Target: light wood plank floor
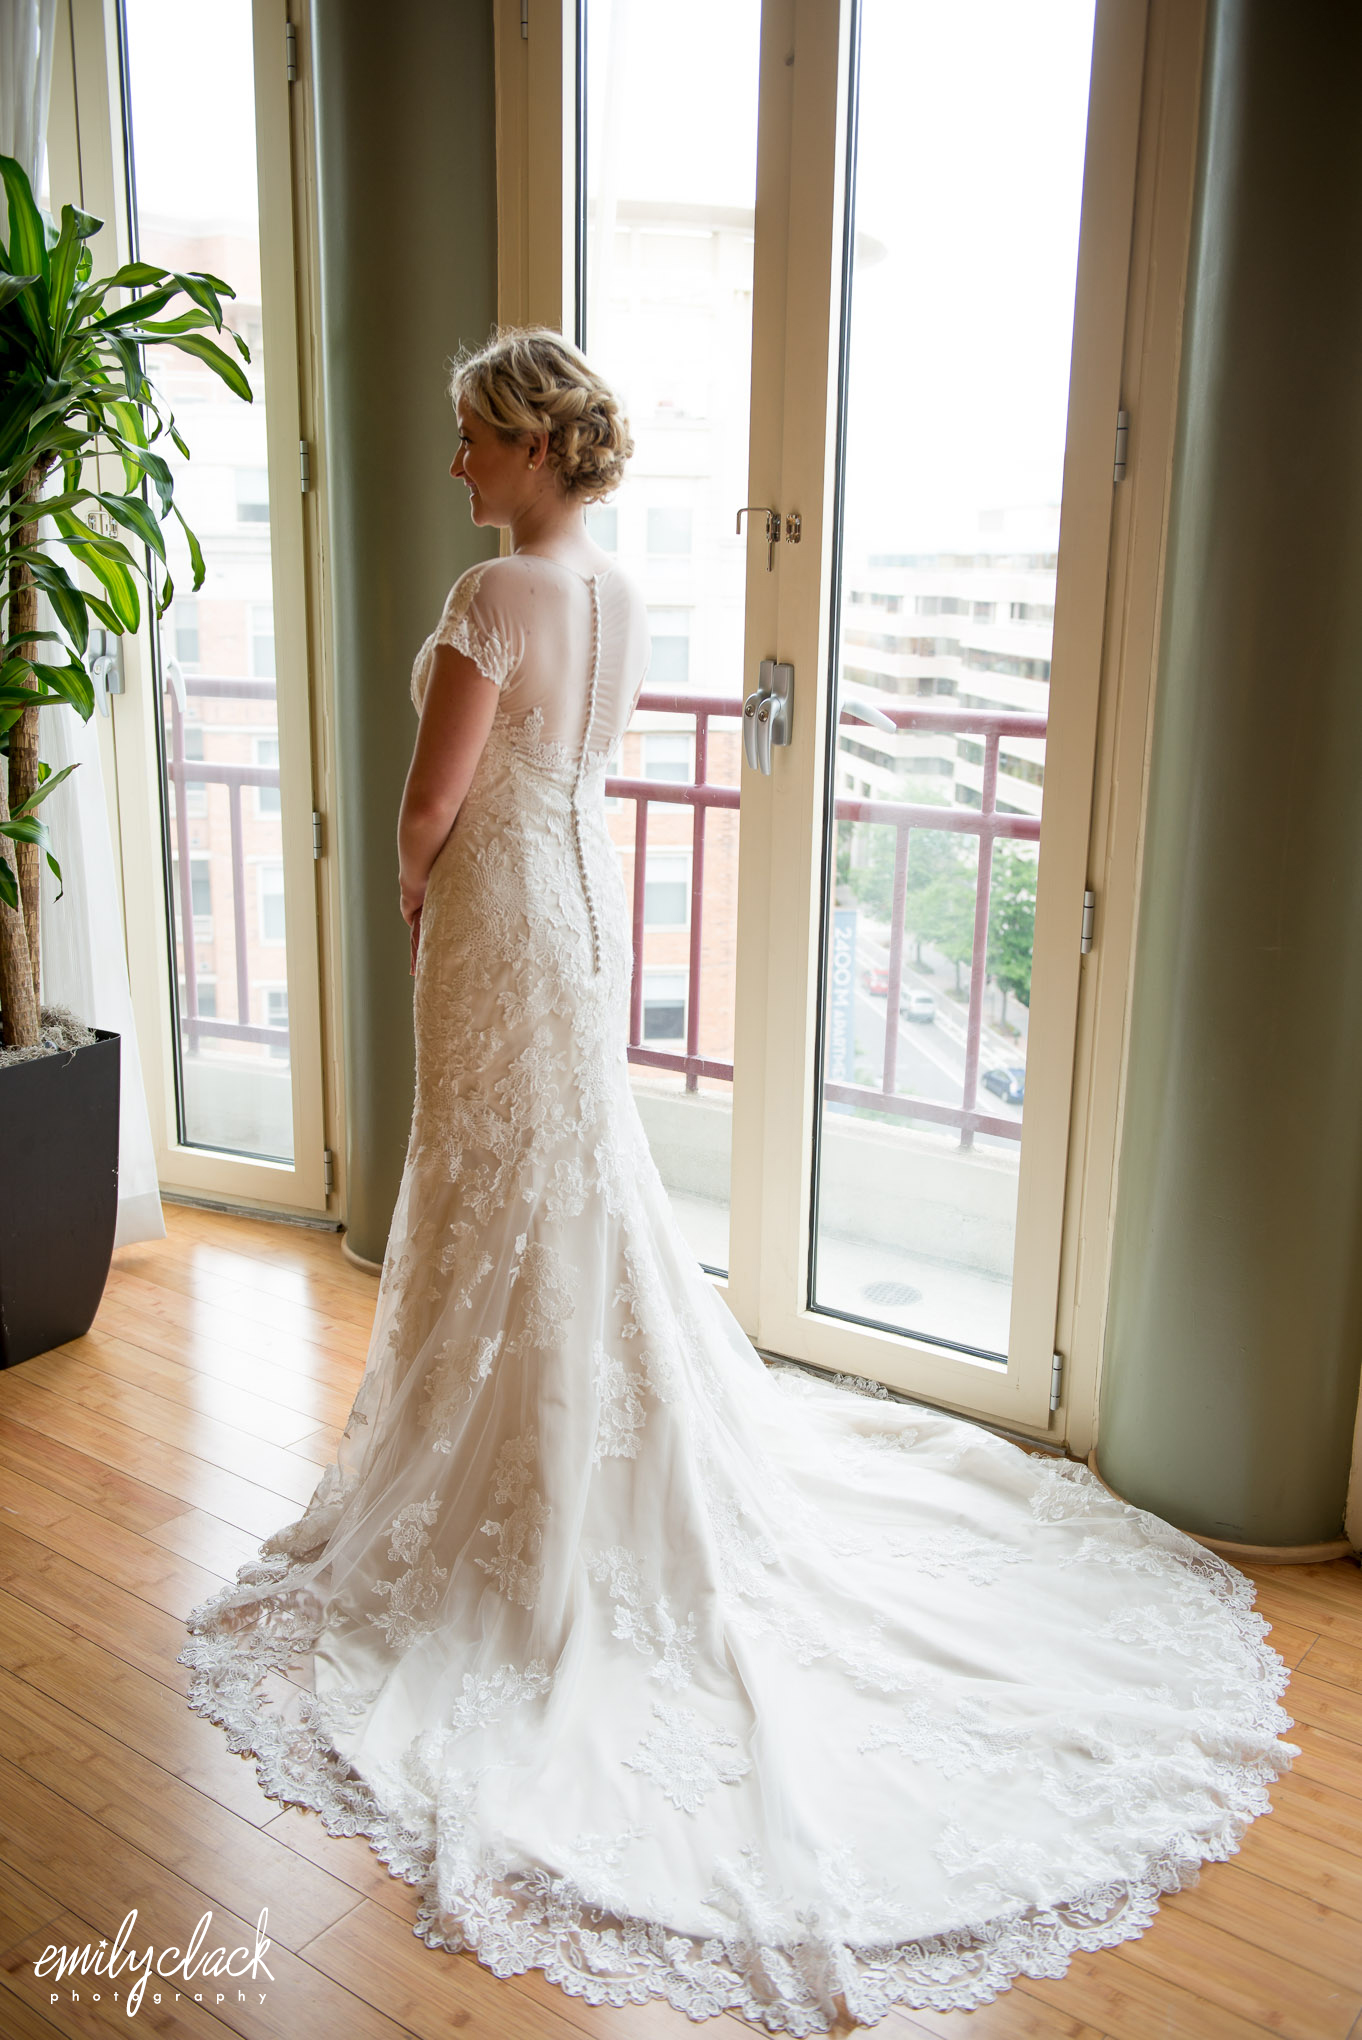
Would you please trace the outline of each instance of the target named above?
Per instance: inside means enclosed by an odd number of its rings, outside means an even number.
[[[730,2018],[697,2025],[665,2008],[596,2013],[535,1976],[499,1982],[472,1959],[433,1952],[412,1933],[415,1898],[360,1839],[332,1839],[313,1815],[267,1800],[220,1730],[186,1707],[183,1617],[305,1504],[338,1439],[362,1371],[377,1283],[345,1262],[336,1237],[172,1206],[166,1242],[119,1251],[97,1325],[86,1338],[0,1375],[0,2035],[17,2040],[127,2033],[130,2021],[105,1990],[53,2005],[33,1963],[48,1944],[98,1942],[136,1906],[133,1944],[181,1945],[211,1907],[212,1943],[251,1945],[258,1910],[267,1905],[273,1976],[264,2005],[213,2000],[145,2003],[137,2018],[167,2040],[221,2040],[224,2028],[254,2040],[433,2040],[457,2033],[466,2040],[736,2040],[752,2030]],[[1025,1981],[976,2014],[896,2014],[875,2030],[890,2040],[1253,2040],[1362,2040],[1362,1573],[1347,1561],[1256,1574],[1276,1647],[1296,1670],[1287,1704],[1303,1754],[1234,1860],[1205,1868],[1199,1887],[1170,1899],[1144,1938],[1072,1966],[1063,1981]]]

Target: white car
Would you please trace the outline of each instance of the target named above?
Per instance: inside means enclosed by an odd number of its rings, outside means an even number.
[[[929,1023],[934,1021],[936,1014],[936,1001],[933,993],[925,990],[908,990],[903,993],[900,1004],[901,1017],[912,1022]]]

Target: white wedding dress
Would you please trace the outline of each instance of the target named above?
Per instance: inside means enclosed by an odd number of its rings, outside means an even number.
[[[728,2010],[778,2033],[823,2034],[838,2017],[872,2024],[894,2005],[974,2008],[1022,1975],[1058,1977],[1072,1955],[1136,1936],[1203,1860],[1228,1857],[1296,1750],[1279,1739],[1286,1674],[1243,1576],[1160,1519],[1114,1499],[1082,1465],[1029,1454],[966,1421],[763,1363],[698,1266],[674,1220],[631,1095],[625,1049],[631,963],[625,894],[603,807],[606,764],[633,708],[648,649],[642,601],[615,569],[588,579],[522,554],[473,569],[458,581],[412,678],[419,707],[435,642],[456,645],[501,689],[490,737],[426,895],[415,987],[418,1087],[367,1365],[340,1447],[307,1509],[189,1619],[190,1703],[254,1756],[265,1793],[315,1810],[331,1833],[361,1836],[422,1895],[416,1931],[433,1947],[468,1948],[501,1977],[537,1967],[572,1994],[617,2007],[661,1995],[696,2019]]]

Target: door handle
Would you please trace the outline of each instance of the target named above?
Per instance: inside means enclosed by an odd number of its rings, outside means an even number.
[[[884,712],[872,705],[848,696],[842,696],[839,705],[839,717],[850,717],[893,734],[898,727]]]
[[[790,744],[792,737],[794,670],[791,664],[764,659],[760,666],[759,686],[744,700],[743,731],[744,753],[750,768],[770,776],[772,746]]]

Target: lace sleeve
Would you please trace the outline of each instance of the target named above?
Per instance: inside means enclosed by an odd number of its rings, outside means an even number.
[[[424,642],[413,667],[412,694],[418,713],[422,705],[436,645],[447,644],[468,658],[500,691],[520,666],[523,653],[523,636],[519,622],[492,582],[486,582],[487,567],[469,569],[451,589],[437,627]]]
[[[489,580],[486,567],[472,569],[455,584],[433,637],[432,644],[447,644],[469,658],[500,690],[518,669],[523,652],[523,641],[518,619],[498,596],[495,575]]]

